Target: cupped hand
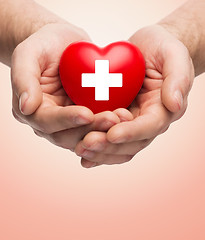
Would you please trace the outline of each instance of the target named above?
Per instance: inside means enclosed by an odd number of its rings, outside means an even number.
[[[82,141],[80,141],[76,147],[75,152],[82,157],[81,164],[87,168],[104,164],[117,164],[126,162],[132,159],[134,155],[147,146],[160,134],[166,131],[171,123],[182,117],[187,107],[187,98],[193,82],[194,76],[194,70],[192,62],[187,49],[175,36],[170,33],[163,27],[159,25],[155,25],[141,29],[128,40],[139,47],[145,59],[146,65],[146,76],[141,90],[131,105],[128,110],[122,109],[118,109],[114,112],[122,119],[120,116],[131,113],[133,118],[128,121],[122,121],[110,128],[107,133],[103,132],[92,131],[86,135]]]
[[[90,131],[95,130],[107,131],[110,127],[119,122],[119,118],[112,112],[106,112],[95,115],[86,107],[74,105],[70,98],[66,94],[61,84],[58,71],[60,58],[64,50],[70,43],[81,40],[89,41],[90,39],[84,31],[70,24],[59,24],[49,24],[45,26],[18,45],[13,54],[12,59],[11,74],[13,93],[13,114],[16,119],[23,123],[30,125],[36,134],[47,139],[51,142],[61,147],[73,150],[82,137]]]

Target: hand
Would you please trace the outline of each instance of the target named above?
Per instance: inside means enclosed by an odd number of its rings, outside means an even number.
[[[11,73],[13,93],[13,114],[16,119],[23,123],[30,125],[36,134],[47,139],[51,142],[57,145],[67,149],[73,150],[78,142],[86,134],[91,130],[96,130],[107,131],[110,127],[119,122],[118,116],[111,112],[106,112],[95,115],[86,107],[79,106],[75,106],[67,95],[62,87],[58,71],[60,58],[65,48],[71,43],[75,41],[84,40],[89,41],[90,39],[85,32],[69,24],[48,24],[32,35],[23,42],[17,46],[13,54],[12,59]]]
[[[77,144],[75,151],[78,155],[82,157],[81,164],[85,167],[90,167],[95,165],[123,163],[132,159],[134,155],[151,143],[156,136],[166,131],[172,122],[182,117],[187,107],[187,98],[193,82],[194,76],[193,64],[188,51],[185,46],[164,28],[158,25],[154,25],[140,30],[131,37],[129,41],[138,46],[144,56],[146,64],[146,77],[144,81],[143,86],[140,92],[129,108],[130,113],[132,113],[133,119],[129,121],[122,122],[110,128],[107,133],[93,131],[87,134],[83,140]],[[115,110],[116,115],[122,115],[122,109]],[[129,111],[124,109],[123,111]]]

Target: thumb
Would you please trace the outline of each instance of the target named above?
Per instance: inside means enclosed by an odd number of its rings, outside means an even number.
[[[19,101],[19,110],[25,115],[30,115],[35,112],[40,105],[42,101],[42,92],[41,87],[39,81],[41,74],[40,66],[39,66],[37,57],[36,59],[32,54],[28,54],[28,50],[24,49],[25,48],[21,46],[16,48],[14,52],[12,57],[11,70],[11,77],[13,92],[16,94]]]
[[[186,50],[187,49],[180,48],[179,51],[173,51],[166,56],[164,56],[163,73],[164,81],[162,86],[161,95],[162,102],[168,110],[174,113],[180,111],[186,104],[187,98],[193,82],[194,76],[194,70],[192,62],[190,57]]]

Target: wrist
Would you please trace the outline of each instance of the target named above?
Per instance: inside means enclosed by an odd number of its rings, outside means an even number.
[[[197,2],[193,0],[189,0],[183,5],[172,13],[160,21],[158,24],[163,27],[174,36],[184,44],[187,48],[192,59],[194,65],[196,76],[200,74],[205,71],[205,59],[204,55],[205,47],[205,33],[204,29],[205,17],[204,18],[205,0],[198,0]]]
[[[68,24],[67,22],[49,11],[41,6],[34,2],[32,2],[33,7],[29,15],[28,7],[24,10],[26,11],[27,9],[27,15],[22,18],[20,15],[19,18],[14,24],[13,31],[13,49],[20,43],[30,36],[31,35],[36,32],[45,25],[55,23]]]
[[[177,23],[175,24],[171,22],[166,21],[162,20],[164,21],[161,21],[157,24],[159,25],[165,29],[170,33],[176,38],[184,44],[188,50],[191,58],[192,58],[193,62],[196,62],[196,58],[199,46],[200,39],[200,35],[198,31],[196,26],[192,26],[192,31],[190,28],[189,31],[180,28],[180,26],[177,26]]]
[[[0,24],[0,31],[1,35],[0,42],[0,60],[5,64],[10,66],[11,56],[13,52],[17,45],[44,26],[48,24],[55,23],[67,23],[67,22],[49,11],[35,2],[31,0],[20,0],[16,1],[10,0],[0,0],[0,7],[2,8],[0,12],[0,20],[2,20]]]

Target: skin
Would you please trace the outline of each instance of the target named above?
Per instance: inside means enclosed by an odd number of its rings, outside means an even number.
[[[75,150],[77,155],[81,156],[81,164],[88,168],[105,164],[118,164],[126,162],[132,159],[134,155],[146,147],[160,134],[166,131],[171,123],[182,117],[187,107],[187,100],[189,92],[193,83],[194,77],[204,72],[205,68],[205,30],[203,26],[205,25],[205,17],[204,13],[205,7],[205,2],[202,0],[194,1],[192,0],[187,2],[168,16],[155,25],[144,28],[137,32],[128,40],[139,47],[143,54],[146,62],[146,77],[142,89],[128,110],[132,113],[133,120],[117,124],[109,129],[108,133],[101,133],[94,131],[87,134],[83,140],[79,142]],[[120,109],[115,111],[119,113]]]
[[[66,24],[67,22],[54,14],[50,12],[35,2],[30,0],[15,0],[17,1],[9,0],[0,0],[0,20],[1,18],[0,25],[0,61],[7,65],[11,67],[11,60],[12,54],[17,45],[23,41],[32,34],[39,30],[39,29],[47,24],[56,23]]]
[[[82,35],[72,27],[66,24],[50,24],[43,27],[20,44],[18,46],[13,53],[12,60],[11,74],[13,90],[13,113],[17,120],[31,126],[36,134],[47,139],[56,145],[73,151],[77,143],[91,130],[107,131],[113,125],[120,122],[118,116],[111,112],[105,112],[94,115],[88,108],[81,106],[75,106],[65,92],[61,84],[58,71],[59,62],[63,51],[69,42],[82,39]],[[22,65],[26,71],[22,71]]]
[[[89,109],[81,106],[75,106],[63,90],[58,73],[59,59],[66,46],[73,42],[81,40],[90,41],[88,35],[81,29],[61,19],[40,6],[33,1],[27,0],[0,0],[0,20],[1,18],[0,56],[1,61],[11,67],[11,75],[13,94],[13,114],[16,119],[32,127],[36,134],[47,139],[54,144],[67,149],[75,150],[76,154],[82,157],[81,162],[83,167],[91,167],[106,164],[124,163],[132,159],[135,154],[150,144],[154,138],[168,129],[169,125],[183,115],[187,106],[187,97],[192,85],[194,77],[194,66],[197,75],[204,71],[204,55],[202,54],[205,49],[204,33],[200,26],[204,26],[205,21],[203,12],[205,8],[203,1],[189,1],[184,5],[158,24],[138,30],[129,40],[140,48],[145,58],[146,64],[146,78],[139,94],[128,109],[118,109],[113,112],[105,112],[94,115]],[[181,13],[183,18],[178,17]]]
[[[133,35],[129,40],[138,46],[141,50],[144,56],[146,63],[146,77],[144,81],[142,89],[128,110],[133,116],[133,120],[120,123],[110,128],[107,133],[100,133],[95,131],[88,133],[85,137],[77,146],[75,150],[78,155],[82,157],[82,165],[86,167],[93,166],[93,161],[97,165],[123,163],[132,159],[134,155],[147,146],[160,134],[166,131],[171,123],[181,118],[185,111],[187,106],[187,97],[192,85],[194,77],[194,70],[192,62],[186,47],[162,27],[157,25],[142,29]],[[84,148],[89,152],[82,152]]]
[[[36,134],[47,139],[51,142],[56,145],[73,151],[77,143],[91,130],[106,131],[112,126],[120,122],[119,116],[111,112],[105,112],[95,115],[87,107],[75,106],[63,90],[58,73],[59,60],[64,50],[70,43],[81,40],[90,41],[89,36],[81,29],[63,20],[32,1],[26,0],[18,0],[14,1],[8,0],[0,0],[0,17],[1,21],[0,54],[1,61],[11,67],[11,77],[13,93],[13,107],[12,111],[15,118],[19,121],[32,127]],[[130,120],[130,115],[128,115],[126,119]]]

